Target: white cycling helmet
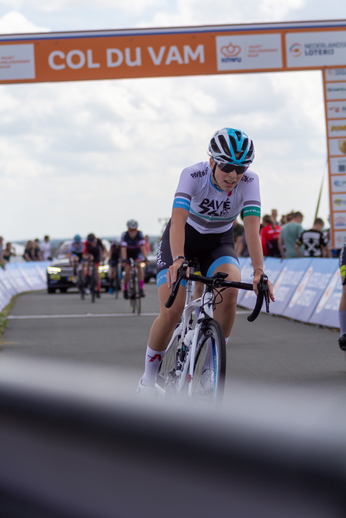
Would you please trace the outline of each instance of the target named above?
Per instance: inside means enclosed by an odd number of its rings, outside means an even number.
[[[215,133],[210,142],[208,150],[209,153],[216,163],[222,163],[248,167],[254,161],[254,146],[253,142],[245,133],[240,130],[229,128],[223,128]],[[234,154],[237,153],[238,157]]]
[[[132,219],[127,222],[127,228],[132,229],[136,229],[138,226],[138,222]]]

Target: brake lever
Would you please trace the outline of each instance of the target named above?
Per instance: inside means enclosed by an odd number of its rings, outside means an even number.
[[[269,307],[270,301],[269,297],[268,280],[269,280],[267,275],[263,273],[261,276],[260,282],[259,283],[258,288],[262,290],[263,292],[264,297],[266,306],[266,312],[269,313]]]

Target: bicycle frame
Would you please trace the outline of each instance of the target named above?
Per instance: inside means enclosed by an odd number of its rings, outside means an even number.
[[[187,279],[185,303],[181,321],[174,331],[166,351],[168,351],[178,336],[180,336],[178,343],[178,349],[184,346],[186,347],[186,359],[183,364],[183,370],[176,369],[177,394],[182,394],[186,385],[185,380],[189,379],[187,396],[191,396],[192,390],[192,383],[194,371],[194,359],[196,355],[199,332],[206,318],[213,318],[213,305],[215,297],[212,290],[207,289],[202,296],[197,299],[192,301],[192,281]],[[199,317],[195,326],[193,329],[190,327],[193,313],[196,309],[200,309],[204,314]],[[193,340],[190,339],[193,334]]]

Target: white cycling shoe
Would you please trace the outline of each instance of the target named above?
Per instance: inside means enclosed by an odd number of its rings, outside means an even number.
[[[148,385],[144,385],[142,382],[142,377],[139,381],[136,393],[138,397],[145,397],[143,398],[151,397],[155,397],[156,395],[156,391],[154,386]]]

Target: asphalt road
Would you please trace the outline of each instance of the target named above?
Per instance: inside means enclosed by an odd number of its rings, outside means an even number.
[[[121,297],[117,300],[110,294],[102,293],[102,297],[92,304],[89,298],[81,302],[77,292],[73,293],[49,295],[43,291],[24,294],[17,298],[1,342],[0,357],[25,357],[62,360],[116,368],[140,375],[143,370],[144,355],[150,328],[158,312],[158,302],[155,284],[146,284],[146,296],[142,301],[142,316],[132,315],[129,303]],[[337,344],[338,334],[334,331],[291,321],[280,317],[262,314],[253,324],[246,321],[247,311],[240,308],[227,349],[227,382],[256,383],[286,386],[328,389],[346,394],[346,369],[345,354],[341,352]]]

